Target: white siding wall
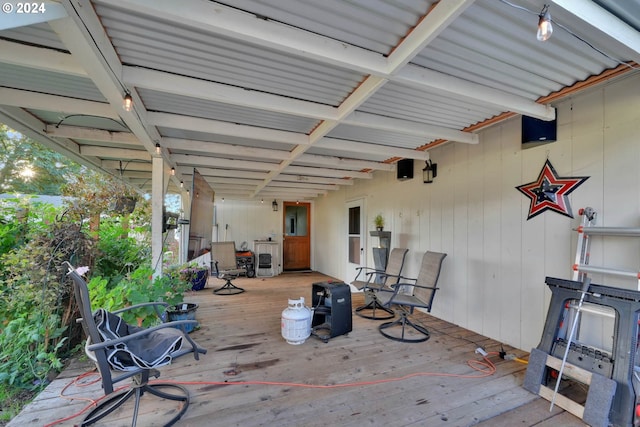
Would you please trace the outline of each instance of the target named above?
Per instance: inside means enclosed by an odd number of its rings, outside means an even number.
[[[482,131],[480,145],[449,144],[431,151],[432,160],[438,164],[438,176],[433,184],[422,184],[421,177],[422,162],[415,162],[415,179],[403,182],[397,181],[393,173],[376,172],[373,180],[358,180],[356,184],[316,200],[314,226],[320,230],[315,241],[315,269],[339,278],[344,278],[346,253],[346,202],[362,197],[366,199],[367,228],[372,229],[372,218],[380,211],[387,219],[386,229],[392,231],[392,246],[409,248],[405,273],[415,276],[423,252],[428,249],[447,253],[432,314],[511,345],[527,350],[536,345],[540,339],[550,296],[544,281],[546,276],[571,278],[577,233],[573,230],[580,222],[578,208],[592,206],[598,213],[598,225],[640,227],[640,79],[637,75],[603,85],[558,104],[558,142],[522,150],[520,142],[520,117],[512,119]],[[535,180],[548,157],[560,176],[590,176],[588,180],[570,195],[574,219],[548,211],[527,221],[529,202],[515,187]],[[591,264],[640,269],[640,239],[628,238],[593,239]],[[636,289],[637,281],[595,276],[594,282]],[[368,265],[374,265],[369,254]]]
[[[433,184],[422,184],[421,177],[422,162],[415,162],[414,180],[398,182],[394,173],[376,172],[373,180],[357,180],[355,184],[316,199],[312,207],[312,269],[345,280],[347,249],[347,202],[361,198],[365,199],[367,229],[373,229],[372,219],[379,212],[388,220],[385,229],[392,232],[392,246],[409,248],[404,274],[416,276],[423,251],[430,250],[447,252],[432,314],[436,316],[521,349],[530,350],[540,339],[550,295],[544,281],[546,276],[571,278],[577,234],[573,230],[580,222],[578,208],[590,206],[598,212],[598,225],[640,227],[640,76],[631,76],[590,90],[558,104],[558,141],[522,151],[519,117],[483,130],[478,145],[451,143],[430,151],[433,161],[438,164],[438,176]],[[282,201],[279,213],[272,212],[270,201],[224,201],[217,200],[219,235],[223,240],[225,224],[229,224],[226,240],[234,240],[237,245],[272,236],[277,242],[282,240]],[[548,211],[527,221],[529,202],[515,187],[535,180],[548,157],[560,176],[590,176],[588,180],[570,195],[574,219]],[[640,239],[626,238],[593,239],[591,264],[638,269],[640,265]],[[595,277],[594,282],[636,288],[635,280]],[[369,250],[367,265],[374,266]]]

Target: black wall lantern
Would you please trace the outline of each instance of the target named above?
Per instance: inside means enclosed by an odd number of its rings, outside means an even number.
[[[276,200],[274,199],[272,203],[272,208],[274,212],[277,212],[278,210],[278,204]]]
[[[437,165],[436,163],[432,163],[430,159],[426,160],[424,169],[422,170],[423,172],[423,182],[426,183],[432,183],[434,178],[437,176]]]

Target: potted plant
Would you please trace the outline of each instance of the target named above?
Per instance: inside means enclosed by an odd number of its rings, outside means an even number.
[[[377,231],[383,231],[385,223],[384,216],[383,218],[382,214],[377,214],[374,218],[374,220],[373,221]]]
[[[203,266],[196,263],[190,263],[180,269],[180,277],[184,280],[189,281],[192,285],[192,290],[197,291],[202,290],[206,285],[209,274],[209,269]]]

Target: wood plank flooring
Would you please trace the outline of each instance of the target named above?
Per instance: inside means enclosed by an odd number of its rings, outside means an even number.
[[[161,369],[160,380],[184,383],[191,395],[191,405],[177,426],[390,426],[543,426],[560,425],[568,427],[584,425],[579,419],[557,408],[550,412],[548,402],[521,388],[526,365],[492,356],[496,372],[487,376],[469,366],[468,361],[482,361],[481,357],[473,352],[479,346],[491,352],[500,350],[500,343],[423,313],[414,316],[431,331],[431,340],[417,344],[401,343],[384,338],[377,330],[378,322],[353,316],[353,332],[323,341],[312,336],[300,345],[289,345],[281,336],[281,313],[287,306],[287,300],[305,297],[307,305],[311,305],[311,284],[331,279],[318,273],[294,273],[271,278],[238,279],[235,283],[246,289],[245,293],[233,296],[212,295],[212,289],[222,284],[218,279],[212,277],[204,290],[189,294],[185,301],[200,304],[196,314],[201,327],[190,335],[209,352],[197,361],[188,355]],[[8,426],[45,425],[73,415],[87,407],[89,399],[99,399],[102,395],[99,383],[87,384],[96,378],[94,374],[73,382],[93,367],[85,361],[77,359]],[[138,426],[160,425],[176,410],[172,404],[144,395]],[[130,415],[121,410],[99,425],[112,426],[130,425]],[[83,416],[54,424],[61,426],[79,425]],[[353,308],[363,303],[362,294],[352,294]],[[505,346],[506,351],[526,358],[528,354]]]

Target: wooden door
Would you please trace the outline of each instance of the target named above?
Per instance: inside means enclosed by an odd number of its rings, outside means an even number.
[[[310,232],[311,228],[310,219],[310,203],[296,202],[284,202],[283,217],[284,224],[283,255],[283,270],[305,270],[310,269]]]

